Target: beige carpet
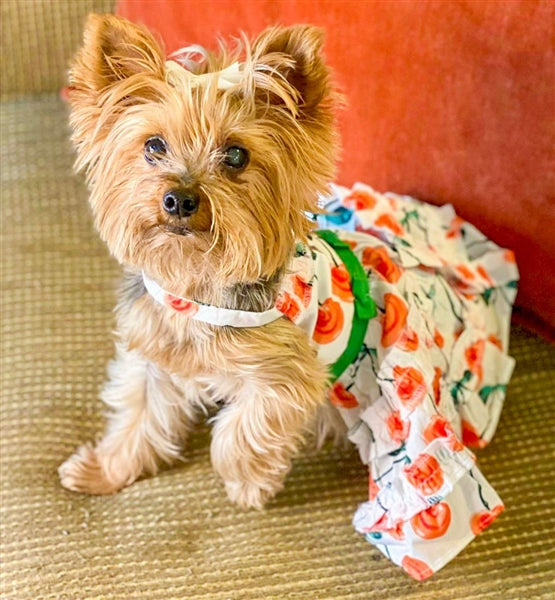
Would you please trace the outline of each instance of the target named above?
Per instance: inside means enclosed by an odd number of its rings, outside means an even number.
[[[82,181],[71,174],[72,153],[66,140],[65,108],[53,94],[3,102],[1,127],[2,345],[1,459],[1,598],[6,600],[171,599],[219,600],[266,599],[414,599],[423,600],[546,599],[555,597],[554,412],[555,351],[547,343],[515,327],[512,348],[517,367],[496,439],[479,457],[481,468],[507,503],[506,513],[448,566],[427,583],[415,583],[354,532],[350,520],[358,502],[365,500],[365,473],[354,453],[329,448],[317,455],[307,453],[297,461],[284,492],[263,512],[241,512],[228,503],[219,480],[210,472],[207,429],[195,436],[182,464],[111,497],[85,497],[65,491],[59,486],[56,469],[79,443],[91,439],[102,430],[102,407],[96,398],[112,348],[111,338],[113,289],[118,270],[93,232]]]

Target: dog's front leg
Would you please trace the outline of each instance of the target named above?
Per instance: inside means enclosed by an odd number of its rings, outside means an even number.
[[[221,384],[221,394],[228,399],[226,405],[216,417],[211,448],[212,465],[223,479],[230,499],[242,507],[260,508],[282,488],[284,479],[291,467],[291,460],[302,443],[308,428],[313,422],[318,406],[325,402],[325,391],[327,384],[327,372],[310,347],[304,333],[287,323],[281,323],[264,332],[251,334],[257,338],[247,345],[253,349],[251,357],[243,355],[231,359],[233,376],[226,373]]]
[[[179,454],[180,446],[186,427],[186,422],[181,393],[169,376],[135,351],[129,351],[119,344],[116,357],[109,367],[109,379],[104,388],[102,398],[109,409],[107,429],[104,436],[95,448],[90,445],[83,446],[58,469],[62,485],[71,490],[93,494],[103,494],[112,493],[132,483],[141,475],[155,473],[160,462],[170,462]]]

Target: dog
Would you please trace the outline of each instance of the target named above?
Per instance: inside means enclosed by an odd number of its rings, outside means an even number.
[[[90,15],[86,25],[83,45],[71,66],[69,97],[77,170],[86,172],[96,229],[125,271],[117,305],[116,356],[109,366],[102,398],[109,410],[106,432],[96,446],[85,444],[59,468],[61,484],[68,489],[91,494],[111,494],[178,458],[188,433],[203,413],[212,413],[211,459],[231,501],[243,508],[261,508],[280,491],[293,459],[308,437],[352,439],[370,470],[370,499],[355,516],[356,527],[417,579],[428,577],[466,543],[502,510],[502,503],[477,470],[467,445],[484,446],[493,434],[512,362],[506,355],[508,318],[517,276],[514,258],[459,219],[450,207],[435,208],[396,194],[380,194],[365,185],[330,188],[340,151],[335,115],[342,102],[323,56],[323,31],[308,25],[268,28],[252,42],[245,38],[215,54],[190,46],[167,59],[161,46],[147,29],[112,15]],[[417,558],[409,541],[444,537],[452,545],[449,553],[436,544],[431,557]],[[464,535],[450,526],[455,506],[468,522]],[[459,488],[477,487],[471,500],[453,499]],[[333,230],[315,232],[317,223]]]
[[[198,405],[224,405],[214,422],[211,452],[213,467],[222,477],[231,500],[244,507],[260,507],[279,490],[312,419],[325,397],[327,374],[301,331],[281,318],[261,328],[217,328],[162,309],[145,292],[141,270],[180,296],[231,309],[261,311],[273,306],[278,282],[286,268],[297,239],[305,240],[312,226],[304,212],[317,212],[317,194],[325,193],[334,173],[338,150],[333,111],[336,100],[328,70],[321,57],[322,34],[314,28],[269,29],[248,50],[242,82],[225,92],[208,75],[238,61],[236,53],[206,56],[197,76],[207,75],[208,85],[191,85],[167,68],[163,51],[150,33],[115,16],[91,16],[85,28],[84,44],[70,71],[71,124],[78,156],[77,169],[86,169],[91,189],[91,203],[100,236],[127,270],[117,309],[117,354],[102,396],[111,412],[105,437],[95,449],[85,446],[61,468],[62,484],[68,488],[94,494],[112,493],[179,456],[182,442],[195,421]],[[174,62],[187,78],[186,70]]]

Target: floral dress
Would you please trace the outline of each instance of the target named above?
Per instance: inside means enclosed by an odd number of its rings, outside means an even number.
[[[336,187],[336,197],[326,202],[327,215],[318,217],[321,226],[334,229],[334,235],[356,255],[365,273],[375,308],[367,311],[364,336],[344,366],[335,375],[328,399],[337,407],[369,473],[369,497],[354,514],[354,527],[411,576],[422,581],[446,564],[503,511],[503,503],[479,470],[470,448],[484,448],[494,435],[514,362],[507,354],[511,307],[516,293],[518,274],[513,253],[497,246],[456,215],[451,206],[434,207],[393,193],[383,195],[359,183],[352,190]],[[334,247],[325,239],[313,238],[308,249],[299,248],[275,306],[310,335],[322,360],[330,365],[339,360],[352,340],[353,318],[359,299],[351,292],[352,276]]]
[[[470,448],[484,448],[494,436],[514,362],[507,354],[511,307],[516,293],[518,273],[513,252],[500,248],[456,215],[451,206],[434,207],[405,196],[379,193],[359,183],[350,190],[335,186],[335,197],[325,199],[325,214],[317,218],[323,230],[309,240],[309,245],[298,244],[273,308],[260,313],[211,306],[168,293],[143,272],[145,286],[155,300],[185,316],[219,326],[258,327],[285,316],[305,331],[333,378],[328,398],[339,411],[369,473],[369,499],[360,505],[354,517],[354,527],[411,576],[422,581],[446,564],[503,511],[502,501],[480,472]]]

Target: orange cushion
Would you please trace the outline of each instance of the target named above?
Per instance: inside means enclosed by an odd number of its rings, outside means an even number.
[[[228,37],[242,30],[253,36],[270,24],[315,23],[327,31],[326,53],[349,103],[340,120],[344,149],[338,181],[348,186],[359,179],[382,191],[405,193],[436,204],[453,203],[460,215],[473,223],[498,243],[515,250],[521,271],[521,288],[516,303],[535,313],[547,327],[555,327],[555,43],[552,34],[555,4],[547,0],[502,2],[448,2],[383,0],[374,2],[331,0],[316,3],[311,0],[252,0],[232,1],[202,0],[119,0],[117,12],[160,33],[169,52],[194,42],[215,49],[217,35]]]

